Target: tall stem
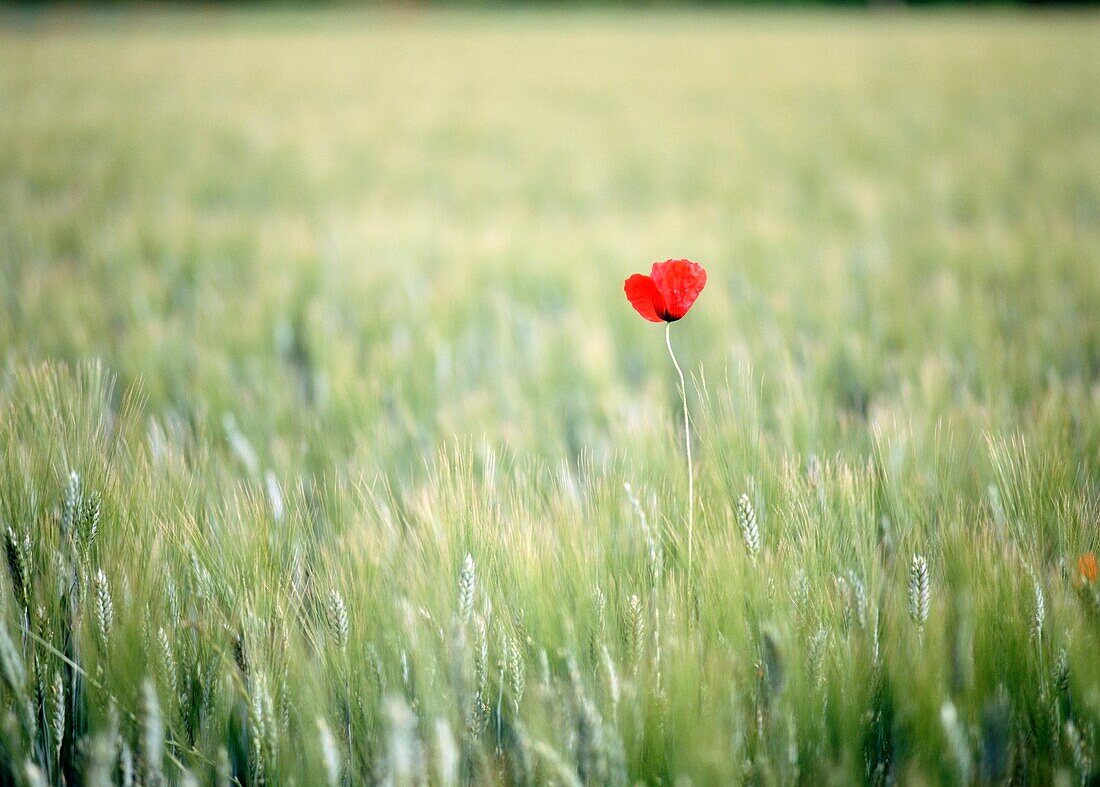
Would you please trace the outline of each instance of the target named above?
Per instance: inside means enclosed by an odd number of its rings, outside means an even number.
[[[673,351],[670,336],[671,323],[666,321],[666,345],[680,381],[679,389],[683,410],[684,432],[684,441],[687,460],[688,476],[688,548],[689,578],[692,574],[693,564],[693,469],[690,436],[689,419],[685,377]]]

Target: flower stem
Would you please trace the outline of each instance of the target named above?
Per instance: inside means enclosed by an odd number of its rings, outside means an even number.
[[[671,322],[666,322],[666,345],[679,378],[679,389],[683,410],[684,432],[684,441],[687,460],[688,476],[688,565],[689,578],[692,574],[693,562],[693,469],[690,436],[689,419],[685,377],[673,351],[670,336]]]

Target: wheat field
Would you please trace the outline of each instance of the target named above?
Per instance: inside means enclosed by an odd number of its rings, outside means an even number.
[[[436,784],[1096,784],[1100,764],[1100,282],[1100,14],[627,11],[434,11],[5,11],[0,17],[0,523],[7,561],[0,582],[0,782],[7,784]],[[687,375],[694,468],[693,548],[688,557],[688,488],[677,382],[660,329],[634,315],[621,292],[624,278],[670,256],[700,260],[711,274],[707,290],[670,336]]]

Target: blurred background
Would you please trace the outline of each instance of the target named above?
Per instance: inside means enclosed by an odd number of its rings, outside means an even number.
[[[936,409],[966,391],[1011,406],[1047,374],[1089,380],[1100,367],[1100,285],[1087,272],[1100,265],[1100,17],[1093,13],[946,9],[882,14],[861,11],[605,7],[472,10],[404,6],[310,10],[208,6],[56,8],[0,16],[0,342],[7,362],[102,357],[126,387],[139,383],[151,404],[220,430],[223,413],[234,412],[241,427],[292,439],[308,423],[340,444],[364,429],[411,461],[448,434],[485,433],[537,453],[612,452],[627,430],[640,429],[647,395],[667,389],[661,338],[628,309],[622,279],[661,258],[690,257],[708,265],[712,280],[697,309],[675,331],[689,367],[720,378],[732,364],[752,363],[768,400],[815,402],[810,422],[784,424],[800,447],[815,448],[839,427],[832,408],[864,418],[872,407],[907,407],[916,385],[943,389],[918,405]]]

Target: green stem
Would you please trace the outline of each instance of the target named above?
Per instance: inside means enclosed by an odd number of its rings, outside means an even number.
[[[688,549],[689,577],[692,577],[693,563],[693,501],[694,497],[693,484],[693,469],[689,425],[688,403],[687,402],[685,377],[673,351],[670,337],[671,323],[666,321],[666,345],[679,378],[679,389],[683,410],[684,432],[684,441],[687,460],[688,476]]]

